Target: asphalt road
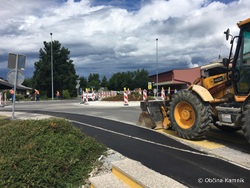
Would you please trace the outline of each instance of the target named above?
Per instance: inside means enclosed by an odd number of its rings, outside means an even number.
[[[117,114],[123,113],[127,115],[115,119],[122,119],[119,121],[113,121],[115,114],[110,108],[102,108],[96,111],[96,107],[73,107],[72,103],[56,103],[41,103],[33,105],[27,104],[23,104],[17,105],[17,110],[27,110],[31,112],[42,113],[51,115],[64,117],[70,120],[78,128],[87,135],[92,136],[109,147],[130,158],[139,161],[146,166],[154,170],[172,178],[190,187],[209,187],[213,186],[220,187],[248,187],[250,180],[250,172],[249,170],[209,155],[198,150],[192,148],[176,140],[154,131],[137,127],[125,122],[131,121],[139,107],[131,107],[127,108],[121,107],[114,108]],[[108,119],[100,118],[105,116],[110,118]],[[68,110],[68,114],[64,112]]]

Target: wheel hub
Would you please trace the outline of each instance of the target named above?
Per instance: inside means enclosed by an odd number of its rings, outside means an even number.
[[[193,108],[192,105],[187,102],[183,101],[179,103],[178,103],[175,109],[174,113],[175,119],[178,125],[179,126],[184,129],[188,129],[192,127],[194,125],[195,121],[195,113]]]
[[[191,113],[186,109],[184,109],[181,114],[181,117],[185,120],[187,121],[188,120],[191,118]]]

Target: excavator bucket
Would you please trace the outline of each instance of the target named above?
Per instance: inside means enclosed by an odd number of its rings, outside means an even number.
[[[161,111],[163,116],[163,120],[162,125],[164,129],[169,129],[170,127],[170,121],[167,116],[167,110],[168,110],[165,105],[165,107],[163,106],[161,106]]]
[[[165,101],[141,101],[140,106],[142,110],[142,112],[140,115],[137,125],[142,126],[149,128],[156,129],[168,128],[170,125],[170,123],[167,117],[166,112]]]

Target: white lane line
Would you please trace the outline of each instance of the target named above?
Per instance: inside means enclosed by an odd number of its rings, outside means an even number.
[[[207,154],[197,152],[183,149],[159,143],[144,139],[137,137],[136,137],[122,133],[110,130],[100,127],[77,121],[73,120],[68,120],[71,122],[77,123],[82,125],[97,129],[107,132],[122,136],[130,138],[144,142],[167,148],[179,151],[190,153],[203,156],[207,156],[215,158],[214,156]]]
[[[220,156],[216,156],[214,155],[201,153],[184,149],[179,148],[155,142],[140,138],[118,132],[107,129],[100,127],[96,126],[81,122],[73,120],[67,119],[71,122],[78,123],[78,124],[86,126],[97,129],[107,132],[122,136],[137,140],[148,143],[163,147],[171,149],[178,151],[189,153],[202,156],[218,159],[225,161],[240,167],[245,169],[250,170],[250,168],[247,167],[232,161],[221,157]]]

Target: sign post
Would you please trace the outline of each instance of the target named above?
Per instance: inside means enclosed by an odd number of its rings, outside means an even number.
[[[79,79],[75,81],[77,82],[76,88],[77,92],[77,98],[79,94],[80,81]]]
[[[14,112],[15,114],[15,103],[16,93],[16,89],[18,78],[18,70],[21,69],[25,69],[25,66],[26,56],[17,54],[9,53],[8,62],[8,68],[15,69],[14,82],[14,94],[13,98],[12,113],[12,119],[15,119]]]

